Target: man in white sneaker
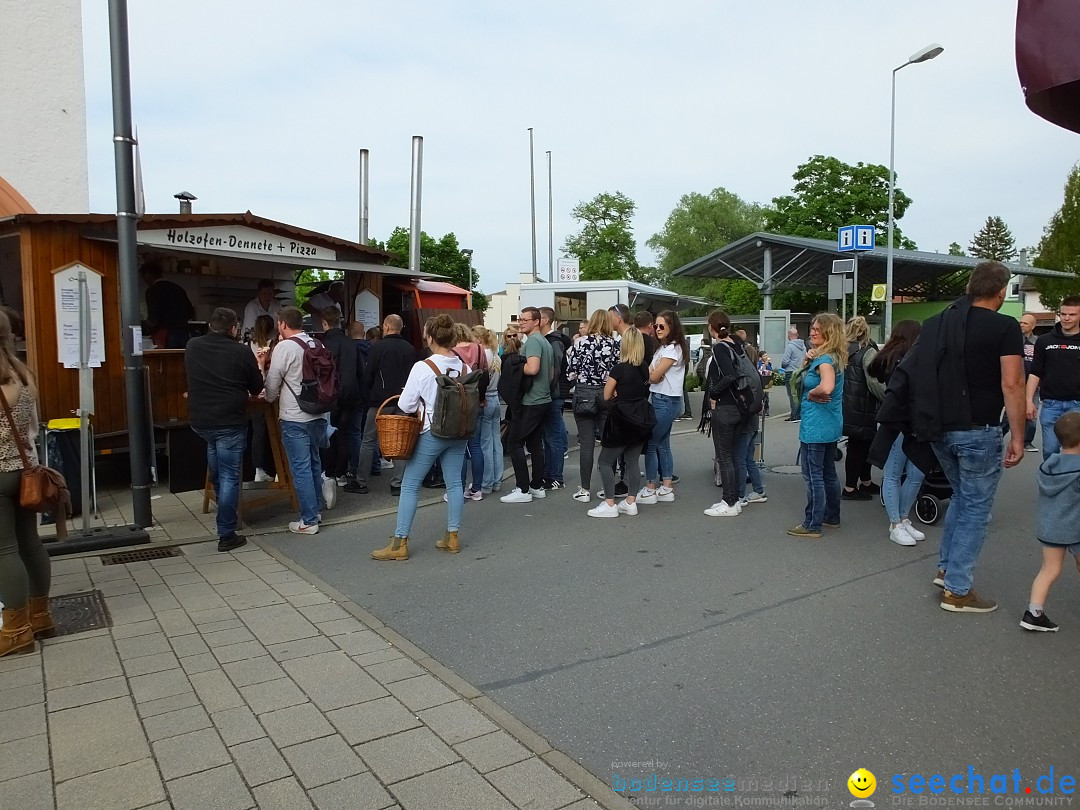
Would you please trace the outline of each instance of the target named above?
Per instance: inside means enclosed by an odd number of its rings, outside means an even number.
[[[318,342],[302,330],[303,313],[294,307],[283,307],[278,314],[278,331],[281,339],[274,349],[266,378],[265,397],[268,402],[279,401],[279,416],[283,447],[289,463],[294,488],[300,508],[300,520],[288,523],[292,533],[311,535],[318,533],[320,496],[326,497],[326,508],[332,508],[336,499],[336,485],[332,480],[324,488],[319,450],[327,445],[327,414],[318,415],[306,413],[297,402],[297,394],[302,390],[303,376],[304,345],[313,346]]]
[[[517,488],[499,499],[505,503],[529,503],[535,498],[546,498],[544,486],[545,458],[543,436],[552,398],[551,391],[553,380],[553,351],[550,343],[541,334],[540,310],[534,307],[525,307],[518,318],[519,332],[527,336],[521,352],[526,359],[524,374],[533,380],[522,399],[522,405],[510,423],[509,450],[516,477]],[[533,469],[532,478],[529,477],[528,460],[525,455],[525,446],[529,447]]]

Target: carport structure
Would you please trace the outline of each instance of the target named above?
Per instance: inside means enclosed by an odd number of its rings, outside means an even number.
[[[834,259],[851,257],[851,252],[838,252],[836,241],[757,232],[735,241],[674,271],[674,276],[738,279],[752,281],[764,295],[763,309],[772,309],[771,294],[781,289],[821,292],[826,290]],[[982,260],[974,257],[898,249],[893,251],[894,279],[894,299],[949,300],[963,293],[969,271]],[[858,280],[861,291],[868,291],[871,284],[886,282],[886,247],[879,246],[872,250],[859,252]],[[1066,278],[1075,278],[1072,274],[1013,263],[1005,263],[1014,275]]]

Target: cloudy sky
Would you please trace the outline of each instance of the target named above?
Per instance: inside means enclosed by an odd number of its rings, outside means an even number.
[[[915,0],[886,4],[855,0],[563,1],[529,4],[508,0],[356,2],[341,0],[191,0],[175,3],[129,2],[133,113],[140,135],[148,211],[175,211],[174,192],[192,191],[197,212],[245,211],[338,236],[357,238],[358,149],[371,150],[370,233],[379,239],[409,221],[411,135],[424,135],[423,229],[436,237],[452,230],[473,253],[483,289],[492,293],[531,268],[528,127],[535,127],[537,262],[542,277],[548,270],[547,154],[552,151],[555,255],[575,225],[569,210],[600,192],[622,190],[638,204],[634,227],[642,263],[654,261],[643,242],[660,228],[682,194],[722,186],[748,200],[765,202],[790,190],[793,169],[813,154],[888,164],[890,71],[928,43],[940,42],[946,51],[932,62],[906,67],[898,76],[896,164],[899,184],[915,201],[900,225],[921,249],[945,251],[952,240],[966,245],[988,215],[1003,216],[1021,246],[1035,244],[1061,200],[1065,176],[1080,157],[1080,138],[1027,112],[1016,77],[1013,40],[1015,3],[1008,0]],[[83,0],[92,211],[114,212],[107,0]]]

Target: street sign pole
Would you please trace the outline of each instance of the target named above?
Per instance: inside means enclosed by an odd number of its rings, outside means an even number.
[[[858,289],[858,271],[859,263],[858,258],[859,254],[855,251],[854,255],[853,283],[852,300],[852,313],[853,317],[858,316],[858,305],[857,301]]]

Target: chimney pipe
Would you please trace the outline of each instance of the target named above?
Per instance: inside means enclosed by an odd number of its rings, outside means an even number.
[[[174,198],[178,199],[180,203],[180,214],[192,214],[192,207],[191,202],[199,198],[189,192],[185,191],[182,191],[174,195]]]
[[[409,269],[413,272],[419,272],[420,268],[421,203],[423,148],[423,136],[412,136],[412,143],[411,211],[410,216]]]
[[[369,205],[369,149],[360,149],[359,155],[359,244],[368,245]]]

